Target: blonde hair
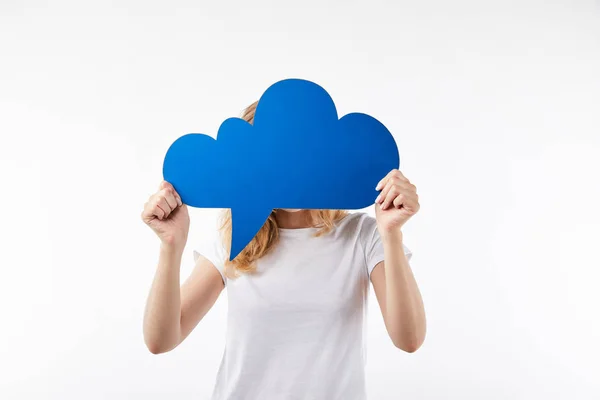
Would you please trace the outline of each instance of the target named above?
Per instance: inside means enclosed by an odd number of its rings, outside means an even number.
[[[229,278],[235,278],[241,274],[254,272],[256,268],[255,262],[262,257],[268,254],[275,246],[279,239],[279,229],[276,219],[276,214],[277,210],[273,210],[262,227],[248,245],[236,256],[234,260],[229,261],[229,255],[225,261],[225,275]],[[315,233],[315,237],[321,236],[331,231],[334,227],[336,222],[346,216],[348,212],[341,210],[309,210],[309,218],[312,226],[319,228]],[[220,231],[223,242],[226,249],[230,248],[231,243],[232,221],[230,209],[224,209],[221,215]],[[243,111],[241,118],[253,125],[256,107],[259,102],[254,102]]]

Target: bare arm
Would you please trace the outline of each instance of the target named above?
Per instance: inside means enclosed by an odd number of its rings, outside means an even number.
[[[152,353],[157,354],[167,352],[178,346],[189,334],[214,304],[224,287],[221,276],[212,263],[203,257],[199,258],[192,272],[183,285],[180,285],[180,266],[189,228],[189,218],[187,209],[172,186],[163,180],[158,192],[151,196],[142,213],[142,220],[152,228],[161,240],[158,264],[146,305],[143,323],[143,332],[145,344]]]
[[[404,253],[402,226],[409,219],[420,209],[416,187],[398,170],[392,170],[377,186],[377,190],[381,190],[375,204],[377,224],[384,250],[384,262],[379,263],[371,273],[371,279],[383,316],[388,333],[396,347],[408,352],[414,352],[421,346],[424,341],[426,333],[426,323],[425,312],[422,297],[407,259]]]
[[[192,331],[215,303],[224,286],[221,276],[212,263],[203,257],[199,258],[191,274],[180,288],[180,268],[182,252],[167,246],[161,246],[159,261],[154,279],[147,302],[144,319],[144,339],[147,347],[152,353],[157,354],[167,352],[178,346]]]
[[[383,238],[384,243],[385,261],[378,264],[371,273],[371,279],[374,289],[384,320],[387,331],[395,346],[407,352],[415,352],[424,342],[426,331],[426,321],[423,301],[415,279],[403,249],[401,232],[399,236]]]
[[[193,271],[181,287],[181,299],[180,342],[184,340],[192,331],[199,322],[213,306],[224,287],[224,283],[220,274],[210,261],[200,256]]]

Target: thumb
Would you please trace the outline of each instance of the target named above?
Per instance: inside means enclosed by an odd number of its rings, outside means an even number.
[[[172,187],[172,185],[168,182],[166,180],[162,180],[159,186],[159,190],[160,190]]]

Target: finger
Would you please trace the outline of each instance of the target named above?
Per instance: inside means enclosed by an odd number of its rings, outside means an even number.
[[[386,184],[390,177],[393,176],[396,170],[392,170],[383,178],[379,181],[376,187],[376,191],[377,189],[378,191],[385,187]]]
[[[395,208],[401,208],[401,206],[406,205],[407,201],[405,200],[403,196],[397,196],[393,201],[392,203]]]
[[[180,196],[177,192],[178,191],[173,190],[173,195],[174,193],[175,199],[176,199],[179,206],[182,206],[183,204],[182,200]]]
[[[153,212],[156,217],[160,220],[163,220],[167,218],[168,216],[166,212],[157,204],[155,207]]]
[[[405,182],[409,182],[408,178],[405,177],[403,173],[399,170],[397,170],[396,176],[401,180]]]
[[[397,169],[393,169],[379,182],[376,188],[376,190],[380,190],[383,188],[392,180],[398,183],[405,183],[409,184],[410,183],[406,177],[398,170]]]
[[[419,202],[414,199],[410,198],[406,198],[402,203],[402,207],[408,212],[411,214],[415,214],[419,209]]]
[[[162,190],[166,189],[167,190],[171,190],[177,203],[180,207],[183,203],[180,196],[177,192],[172,184],[167,181],[162,180],[159,191]]]
[[[161,220],[165,219],[167,215],[166,214],[164,210],[158,205],[155,205],[154,209],[153,210],[153,215],[154,215],[160,220]]]
[[[403,195],[401,195],[399,189],[397,186],[393,186],[388,192],[384,200],[381,204],[382,209],[384,210],[388,209],[391,204],[393,204],[394,200],[398,197]]]
[[[164,213],[164,214],[163,218],[167,218],[169,214],[170,214],[172,210],[165,198],[161,196],[157,198],[157,205]]]
[[[157,198],[153,198],[149,203],[147,203],[145,214],[146,214],[146,219],[147,221],[155,217],[161,220],[165,217],[165,213],[158,205],[158,200]]]
[[[162,180],[159,186],[159,191],[163,189],[170,189],[174,190],[174,186],[169,182],[165,180]]]
[[[377,197],[375,201],[375,203],[377,203],[381,204],[384,199],[386,198],[387,194],[391,187],[387,182]]]
[[[408,184],[395,176],[388,177],[388,179],[384,187],[379,195],[374,202],[382,204],[382,202],[387,196],[392,187],[397,186],[403,190],[408,190],[409,188]]]
[[[161,191],[163,197],[164,197],[171,209],[172,210],[173,210],[178,207],[178,202],[174,194],[174,190],[168,189],[163,189],[162,193]]]
[[[148,203],[145,203],[144,208],[141,215],[143,221],[146,222],[150,220],[155,217],[153,210],[154,204],[150,202],[146,202]]]

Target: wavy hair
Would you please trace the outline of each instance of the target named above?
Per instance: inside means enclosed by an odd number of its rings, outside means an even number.
[[[279,229],[276,218],[277,210],[273,210],[264,224],[248,245],[230,262],[228,256],[225,262],[225,273],[228,278],[236,278],[241,274],[254,272],[256,268],[255,264],[257,260],[266,255],[275,247],[279,239]],[[315,233],[315,237],[321,236],[331,231],[334,227],[336,222],[346,216],[347,212],[343,210],[309,210],[309,218],[312,226],[319,228]],[[226,249],[230,248],[231,240],[232,224],[231,209],[224,209],[220,217],[220,231],[223,242]],[[258,102],[254,102],[243,111],[241,118],[251,124],[254,124],[254,116]]]

